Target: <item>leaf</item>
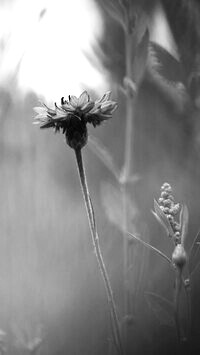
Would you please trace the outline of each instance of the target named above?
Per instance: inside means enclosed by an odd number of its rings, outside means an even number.
[[[180,224],[182,229],[181,232],[181,243],[184,247],[185,240],[188,230],[188,228],[189,214],[187,206],[184,204],[181,209],[180,214]]]
[[[171,264],[171,262],[170,258],[161,251],[155,247],[150,244],[146,242],[140,238],[128,232],[126,233],[131,237],[135,239],[140,243],[149,249],[150,249],[156,253],[161,256]]]
[[[122,7],[118,5],[116,1],[109,1],[105,0],[101,3],[103,7],[114,20],[116,20],[125,30],[125,21],[123,12],[121,8]]]
[[[123,215],[123,196],[120,190],[110,183],[103,183],[101,186],[101,198],[104,209],[109,221],[120,229],[120,231],[123,231],[124,220]],[[127,210],[127,220],[131,221],[131,220],[135,219],[136,215],[137,215],[138,211],[133,201],[132,202],[130,198],[127,194],[126,196]]]
[[[136,54],[134,58],[132,71],[133,75],[133,79],[134,81],[137,85],[140,84],[144,76],[145,70],[146,72],[148,54],[149,34],[148,28],[143,36],[141,41],[136,48]]]
[[[146,30],[147,30],[148,22],[148,15],[143,11],[137,13],[136,21],[134,31],[135,31],[135,35],[137,43],[140,43],[144,35]],[[134,21],[135,23],[135,18]]]
[[[174,234],[173,230],[170,223],[168,219],[164,213],[161,209],[159,205],[155,199],[154,200],[154,207],[155,211],[156,212],[152,211],[154,215],[160,223],[165,229],[168,235],[172,237]]]
[[[189,272],[191,276],[194,272],[195,272],[198,267],[200,263],[200,230],[199,230],[193,242],[193,243],[189,252]]]
[[[145,292],[145,298],[150,308],[161,325],[165,325],[167,326],[174,327],[175,325],[174,312],[174,308],[172,303],[166,299],[155,293],[149,292]]]
[[[183,71],[180,62],[175,58],[167,51],[156,43],[151,42],[149,46],[148,61],[148,70],[151,74],[151,76],[156,84],[160,90],[170,102],[172,102],[175,108],[182,112],[189,100],[187,92],[184,84],[185,80],[182,73]],[[170,68],[172,69],[170,73]]]
[[[114,175],[118,182],[119,180],[119,175],[120,175],[119,171],[116,167],[114,163],[113,159],[111,155],[108,151],[106,147],[96,138],[92,136],[89,136],[89,145],[91,148],[91,149],[96,155],[110,171]]]
[[[177,58],[178,57],[178,53],[177,52],[176,57],[171,54],[163,47],[156,43],[152,41],[151,40],[150,45],[151,51],[159,64],[159,72],[167,81],[172,82],[183,82],[184,80],[184,72],[180,62]]]

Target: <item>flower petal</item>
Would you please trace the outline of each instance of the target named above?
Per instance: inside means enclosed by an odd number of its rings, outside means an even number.
[[[81,110],[83,114],[87,113],[94,107],[95,103],[92,101],[90,101],[88,102],[81,107]]]
[[[111,95],[111,91],[106,92],[104,95],[103,95],[101,99],[96,101],[97,103],[101,103],[105,102],[109,100]]]
[[[77,105],[79,108],[83,108],[81,107],[86,104],[90,101],[90,98],[87,92],[88,91],[85,91],[79,96]]]
[[[69,98],[69,103],[75,108],[77,108],[78,102],[78,98],[76,96],[70,95]]]
[[[43,107],[34,107],[33,110],[37,113],[39,114],[46,113],[46,109]]]
[[[70,103],[71,102],[66,102],[66,103],[61,106],[62,107],[57,106],[58,111],[59,110],[63,110],[68,112],[72,112],[76,110],[75,109]]]

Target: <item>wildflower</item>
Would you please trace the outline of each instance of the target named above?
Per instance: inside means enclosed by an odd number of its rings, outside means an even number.
[[[69,96],[67,101],[62,96],[60,105],[55,104],[53,109],[48,107],[42,103],[42,106],[34,109],[37,114],[34,123],[36,124],[40,124],[40,128],[54,128],[56,132],[62,131],[65,135],[67,144],[74,149],[81,149],[87,142],[88,135],[87,130],[87,123],[91,124],[95,127],[111,117],[117,106],[116,102],[110,100],[110,92],[105,93],[101,99],[94,101],[91,100],[86,90],[78,98],[75,96]]]

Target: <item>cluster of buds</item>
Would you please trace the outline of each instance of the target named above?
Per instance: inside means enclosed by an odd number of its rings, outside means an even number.
[[[182,271],[183,268],[187,261],[187,255],[185,251],[184,244],[185,238],[187,233],[188,223],[188,210],[186,205],[180,206],[180,204],[173,201],[175,201],[174,197],[172,193],[172,189],[169,183],[164,183],[161,188],[161,194],[158,201],[154,200],[154,204],[155,212],[153,212],[155,216],[165,229],[168,235],[173,239],[175,246],[172,256],[172,262],[174,266],[178,269]]]
[[[180,207],[180,203],[175,203],[174,201],[174,197],[172,193],[172,189],[169,183],[164,183],[161,188],[161,195],[159,199],[158,198],[158,203],[160,208],[166,216],[172,228],[174,235],[173,235],[175,242],[175,244],[180,244],[181,242],[181,225],[175,219],[176,217],[179,213],[181,208]]]

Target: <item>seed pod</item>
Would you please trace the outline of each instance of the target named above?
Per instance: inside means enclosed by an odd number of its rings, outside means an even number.
[[[187,261],[187,255],[184,248],[181,244],[177,244],[173,252],[172,257],[172,261],[175,266],[179,269],[182,270]]]

